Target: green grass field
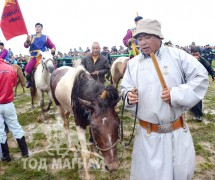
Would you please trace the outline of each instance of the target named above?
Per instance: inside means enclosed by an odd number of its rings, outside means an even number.
[[[55,179],[66,179],[84,179],[84,172],[81,163],[80,151],[72,152],[67,150],[66,139],[64,133],[63,124],[56,113],[55,105],[52,106],[50,111],[45,114],[46,120],[42,123],[38,123],[37,119],[40,114],[40,108],[37,106],[33,111],[31,108],[30,101],[30,97],[22,93],[21,88],[19,88],[17,97],[16,97],[14,102],[17,108],[18,118],[26,133],[26,139],[31,155],[29,159],[21,159],[19,149],[16,142],[12,137],[11,133],[8,134],[8,140],[11,154],[13,161],[9,163],[0,162],[0,179],[21,179],[38,179],[42,180]],[[204,121],[201,123],[195,121],[191,113],[187,113],[188,121],[195,145],[196,155],[196,166],[194,180],[215,180],[215,101],[215,84],[210,80],[210,85],[203,102],[204,106]],[[131,161],[132,145],[124,149],[118,144],[118,154],[121,164],[118,170],[111,174],[101,169],[96,170],[92,168],[90,170],[90,175],[92,179],[129,179],[130,165]],[[125,142],[129,140],[133,125],[133,117],[127,112],[124,113],[124,124]],[[70,128],[72,133],[71,137],[77,148],[80,147],[78,142],[74,124],[73,117],[71,117]],[[98,158],[97,160],[102,164],[102,159]],[[87,132],[87,138],[90,136]]]

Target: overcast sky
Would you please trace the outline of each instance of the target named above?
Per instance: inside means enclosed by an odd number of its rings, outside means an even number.
[[[101,46],[106,46],[110,47],[116,45],[118,49],[120,45],[123,45],[122,40],[128,29],[135,26],[134,19],[136,15],[136,12],[144,18],[149,19],[156,19],[160,21],[162,26],[162,32],[165,38],[164,42],[171,40],[173,44],[188,45],[195,41],[197,45],[215,44],[215,20],[214,16],[215,2],[214,0],[205,0],[203,1],[191,0],[128,0],[46,0],[19,0],[19,4],[23,14],[29,34],[35,34],[35,23],[40,22],[44,25],[43,34],[48,35],[57,47],[57,51],[68,52],[71,47],[73,49],[81,46],[83,50],[92,45],[92,42],[96,41],[100,42]],[[15,54],[28,54],[28,50],[22,47],[27,35],[19,36],[6,41],[1,31],[0,32],[0,40],[5,43],[6,48],[11,48]],[[0,12],[2,13],[5,0],[0,0]]]

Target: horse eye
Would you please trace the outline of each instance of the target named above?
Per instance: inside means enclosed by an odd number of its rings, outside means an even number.
[[[90,127],[94,130],[98,129],[93,125],[92,126],[92,123]]]

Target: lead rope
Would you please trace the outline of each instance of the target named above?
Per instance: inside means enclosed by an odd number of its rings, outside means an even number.
[[[138,103],[136,104],[135,115],[133,127],[132,133],[130,138],[129,142],[124,144],[124,147],[129,146],[131,144],[134,134],[134,132],[136,124],[137,115],[138,107]],[[130,91],[128,91],[125,95],[124,100],[123,98],[123,103],[121,117],[121,123],[120,121],[121,125],[121,135],[120,140],[123,141],[123,118],[125,106],[125,102],[128,92],[132,92]]]
[[[125,106],[125,102],[128,92],[132,92],[130,91],[129,91],[125,94],[125,98],[123,99],[123,103],[120,122],[121,130],[120,128],[121,134],[121,135],[119,139],[120,139],[119,143],[122,147],[121,157],[119,161],[120,161],[119,166],[119,167],[121,166],[123,161],[124,149],[131,144],[134,134],[135,127],[136,125],[137,114],[138,106],[138,102],[136,105],[135,116],[133,128],[131,136],[129,142],[124,144],[124,145],[122,144],[123,138],[123,118]]]

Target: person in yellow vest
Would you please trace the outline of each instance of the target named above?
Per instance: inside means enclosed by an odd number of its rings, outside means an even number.
[[[136,46],[137,44],[137,42],[135,38],[133,38],[133,34],[135,33],[136,29],[136,27],[134,28],[128,29],[128,30],[126,34],[123,39],[123,42],[125,46],[129,48],[129,54],[130,60],[133,56],[134,58],[134,52],[132,48],[132,44],[133,42]],[[144,19],[140,16],[136,16],[134,20],[136,25],[137,25],[138,21],[142,19]]]
[[[110,68],[110,66],[107,59],[100,53],[101,48],[99,43],[98,42],[94,42],[92,45],[92,53],[91,53],[83,58],[82,60],[82,64],[85,68],[91,75],[94,79],[99,81],[100,82],[104,84],[105,82],[105,74],[107,74],[109,72]]]

